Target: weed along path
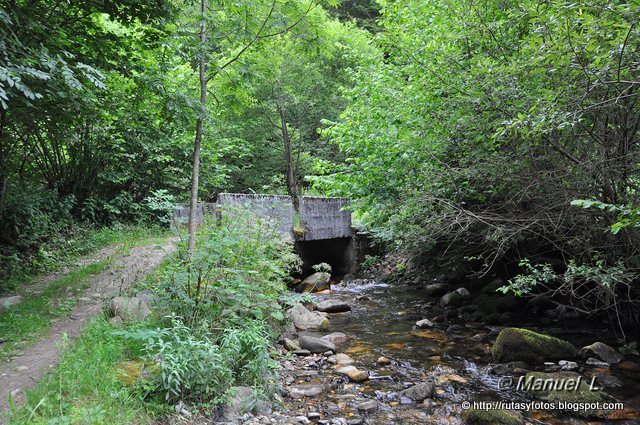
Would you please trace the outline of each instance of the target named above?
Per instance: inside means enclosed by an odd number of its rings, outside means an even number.
[[[160,244],[156,243],[119,249],[106,249],[92,256],[91,264],[102,264],[101,268],[95,269],[96,273],[86,276],[85,290],[78,291],[75,305],[71,308],[65,316],[53,321],[47,333],[42,336],[26,349],[16,352],[0,365],[0,424],[3,415],[10,406],[10,398],[18,406],[24,399],[23,390],[35,386],[45,374],[59,362],[64,339],[77,337],[90,319],[102,311],[105,301],[127,289],[135,282],[157,267],[166,255],[175,249],[175,239],[168,239]],[[66,276],[57,276],[52,279],[45,278],[40,281],[53,284]],[[48,290],[38,283],[39,287],[35,294]],[[24,303],[29,302],[27,294]],[[40,308],[48,308],[46,303]]]

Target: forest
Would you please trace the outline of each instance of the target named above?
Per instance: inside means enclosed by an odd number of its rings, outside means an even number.
[[[381,0],[0,0],[0,389],[0,424],[480,424],[633,424],[640,420],[640,181],[640,5],[637,1]],[[305,199],[345,199],[350,236],[313,242],[304,220]],[[272,221],[248,205],[223,208],[201,219],[224,192],[290,202],[292,228],[284,239]],[[519,379],[578,379],[578,391],[533,390],[511,385]],[[478,401],[544,403],[531,407],[479,407]]]

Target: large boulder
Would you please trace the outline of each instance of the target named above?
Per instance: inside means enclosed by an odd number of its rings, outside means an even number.
[[[529,364],[540,364],[549,360],[560,360],[574,358],[577,353],[576,348],[568,342],[557,338],[537,333],[529,330],[517,328],[505,328],[499,334],[492,348],[492,353],[494,361],[502,363],[513,361],[523,361]]]
[[[345,302],[338,300],[326,300],[317,304],[316,307],[318,311],[330,313],[336,313],[350,311],[351,309],[350,305]]]
[[[311,336],[301,335],[298,340],[300,346],[303,350],[307,350],[313,353],[323,353],[329,351],[335,354],[336,350],[335,344],[330,341],[326,339],[313,337]]]
[[[7,297],[4,298],[0,298],[0,313],[15,306],[23,301],[23,297],[19,295],[15,296]]]
[[[323,330],[330,328],[329,320],[324,316],[318,312],[312,312],[307,309],[301,304],[298,303],[291,308],[286,312],[287,316],[291,319],[295,326],[298,330],[317,329]]]
[[[441,297],[439,304],[444,307],[458,307],[462,305],[464,301],[464,297],[457,292],[449,292]]]
[[[592,357],[594,357],[610,364],[616,364],[623,360],[624,356],[617,351],[613,348],[601,342],[597,342],[584,347],[579,351],[579,356],[585,359]]]
[[[317,272],[305,278],[302,282],[296,289],[297,292],[319,292],[325,290],[330,289],[330,281],[331,275],[326,272]]]
[[[428,296],[441,296],[452,290],[452,286],[446,283],[435,283],[433,284],[427,285],[425,288],[425,294]]]
[[[149,306],[145,300],[137,297],[128,297],[118,296],[111,299],[108,310],[111,317],[119,317],[125,322],[130,322],[145,320],[151,313]]]

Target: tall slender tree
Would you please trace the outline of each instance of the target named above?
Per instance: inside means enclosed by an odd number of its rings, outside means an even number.
[[[206,109],[207,91],[206,64],[207,64],[206,49],[207,36],[206,32],[207,0],[201,0],[200,4],[201,8],[201,18],[199,34],[199,57],[200,109],[197,116],[193,155],[192,185],[191,188],[190,209],[188,223],[188,234],[189,232],[188,246],[189,252],[194,252],[196,244],[196,238],[198,203],[199,180],[200,168],[200,155],[203,129],[204,115]]]

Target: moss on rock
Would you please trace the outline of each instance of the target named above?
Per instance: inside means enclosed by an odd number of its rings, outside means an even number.
[[[462,418],[466,425],[522,425],[524,422],[522,416],[518,413],[505,410],[490,410],[471,409],[463,411]]]
[[[154,363],[150,364],[141,360],[128,360],[126,361],[122,361],[116,365],[115,373],[116,379],[126,386],[128,387],[132,387],[140,380],[150,379],[152,375],[156,374],[160,367]]]
[[[524,379],[525,389],[529,395],[537,399],[557,403],[572,403],[574,407],[579,403],[594,404],[598,402],[602,402],[605,398],[605,394],[598,389],[593,388],[589,385],[589,381],[577,373],[573,372],[556,372],[552,373],[538,372],[528,372]],[[572,409],[565,409],[564,413],[582,417],[597,417],[601,415],[600,411],[593,409],[580,410]]]
[[[558,360],[574,358],[577,353],[576,348],[568,342],[557,338],[537,333],[529,330],[517,328],[506,328],[501,331],[492,348],[493,359],[498,362],[523,361],[529,364],[540,364],[547,360]]]

